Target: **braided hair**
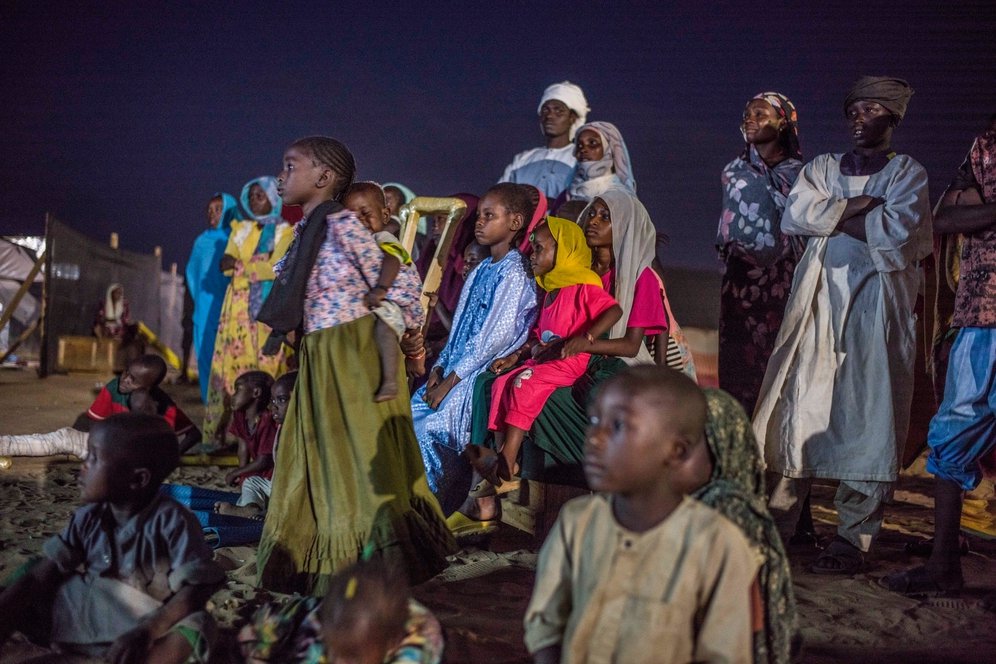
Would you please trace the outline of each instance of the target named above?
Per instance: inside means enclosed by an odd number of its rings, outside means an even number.
[[[304,152],[309,153],[314,161],[327,167],[333,171],[335,177],[333,183],[335,194],[334,199],[341,202],[346,191],[354,181],[356,169],[354,157],[347,147],[341,142],[333,138],[324,136],[310,136],[296,140],[291,146]]]

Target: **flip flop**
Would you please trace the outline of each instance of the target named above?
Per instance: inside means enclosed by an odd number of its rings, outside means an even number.
[[[959,597],[963,584],[963,580],[952,584],[943,584],[929,574],[925,567],[921,566],[887,575],[877,580],[880,586],[890,591],[912,597]]]
[[[824,575],[853,575],[860,571],[864,562],[862,552],[848,541],[837,535],[820,554],[817,559],[809,568],[812,573]]]
[[[461,538],[485,535],[490,534],[497,531],[499,523],[497,519],[489,520],[475,520],[459,512],[455,512],[446,519],[447,526],[455,538]]]
[[[463,454],[472,467],[486,480],[495,487],[501,486],[502,480],[499,475],[500,472],[502,456],[489,448],[476,445],[468,445],[464,450]]]

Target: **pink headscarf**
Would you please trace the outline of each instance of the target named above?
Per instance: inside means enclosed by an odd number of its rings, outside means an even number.
[[[528,256],[532,250],[529,238],[533,231],[542,219],[546,217],[548,210],[548,200],[542,191],[531,185],[522,185],[529,187],[538,197],[531,220],[527,228],[523,238],[519,245],[519,250],[523,255]]]

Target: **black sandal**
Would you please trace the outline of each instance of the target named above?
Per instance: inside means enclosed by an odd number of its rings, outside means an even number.
[[[809,568],[812,573],[824,575],[854,575],[862,569],[864,560],[862,552],[850,542],[842,537],[836,536],[822,551],[815,562]]]
[[[912,597],[958,597],[963,586],[963,580],[959,579],[954,582],[942,582],[930,574],[925,567],[921,566],[887,575],[877,580],[880,586],[890,591]]]

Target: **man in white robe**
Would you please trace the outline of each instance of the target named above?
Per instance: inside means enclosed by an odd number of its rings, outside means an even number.
[[[546,142],[545,146],[520,152],[506,168],[499,182],[508,182],[536,186],[552,203],[572,182],[576,164],[574,138],[578,128],[585,124],[589,107],[582,88],[568,81],[547,86],[541,99],[537,110]]]
[[[915,344],[914,305],[923,276],[920,261],[933,250],[926,170],[908,155],[896,155],[890,148],[892,131],[902,118],[912,90],[904,80],[882,77],[863,77],[855,84],[844,105],[855,148],[851,153],[820,155],[804,167],[790,193],[781,224],[782,233],[810,237],[796,271],[790,298],[774,352],[769,361],[753,425],[770,471],[781,474],[768,505],[786,542],[793,533],[814,477],[841,480],[835,500],[840,522],[836,539],[823,551],[812,571],[844,575],[858,571],[882,524],[883,505],[899,472],[898,452],[907,434],[912,393]]]

